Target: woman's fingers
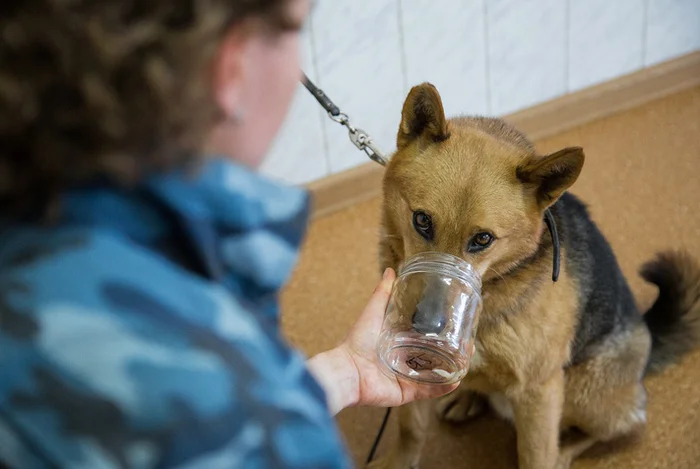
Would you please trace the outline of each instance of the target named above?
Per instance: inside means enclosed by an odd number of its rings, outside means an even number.
[[[396,276],[393,269],[387,269],[384,273],[383,277],[376,287],[366,306],[353,326],[346,340],[352,343],[353,347],[363,355],[370,352],[374,353],[376,338],[379,334],[383,320],[384,315]]]
[[[386,308],[393,286],[394,281],[396,276],[394,270],[388,267],[384,272],[381,280],[375,289],[365,309],[365,313],[370,312],[370,314],[377,314],[378,309],[383,314]]]

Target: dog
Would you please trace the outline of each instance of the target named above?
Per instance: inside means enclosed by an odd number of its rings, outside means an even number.
[[[489,408],[513,423],[516,430],[518,462],[521,469],[564,469],[593,445],[641,434],[646,422],[645,376],[660,371],[700,344],[700,265],[684,252],[663,252],[642,267],[641,276],[659,288],[658,300],[642,316],[609,244],[589,216],[583,203],[567,191],[581,173],[585,158],[582,148],[569,147],[548,155],[539,155],[525,136],[500,119],[481,117],[446,118],[438,90],[428,82],[412,88],[404,103],[397,138],[397,147],[384,176],[379,267],[399,269],[405,259],[420,252],[437,251],[455,255],[472,264],[483,278],[483,303],[470,370],[458,389],[439,400],[417,402],[398,408],[400,434],[385,457],[369,465],[373,468],[417,468],[428,430],[429,415],[435,407],[442,418],[455,422],[465,421]],[[547,209],[555,220],[561,244],[561,272],[558,281],[553,283],[552,266],[555,247],[544,220]]]

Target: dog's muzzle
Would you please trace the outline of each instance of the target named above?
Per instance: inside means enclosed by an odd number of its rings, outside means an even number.
[[[434,282],[426,285],[423,291],[423,296],[417,304],[412,319],[413,329],[421,334],[439,334],[443,331],[447,324],[447,312],[442,310],[444,307],[444,296],[447,292],[446,286],[440,282]]]

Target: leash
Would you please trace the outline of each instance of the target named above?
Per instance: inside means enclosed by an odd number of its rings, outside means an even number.
[[[378,431],[378,433],[373,444],[365,464],[369,464],[374,458],[377,449],[389,419],[392,408],[388,407],[386,411],[382,422]]]
[[[387,166],[388,160],[366,132],[352,125],[348,116],[319,88],[311,81],[305,73],[302,73],[302,83],[305,87],[314,97],[317,101],[327,112],[330,119],[344,126],[348,129],[348,135],[350,140],[360,151],[364,151],[371,160],[383,166]],[[368,464],[373,460],[377,449],[389,419],[392,408],[388,407],[372,446],[366,462]]]
[[[318,102],[327,112],[330,119],[344,126],[348,129],[350,141],[360,150],[365,152],[370,159],[383,166],[387,166],[388,160],[380,150],[369,135],[361,129],[354,127],[350,121],[348,115],[341,111],[326,94],[311,81],[306,74],[302,74],[302,83]]]
[[[364,151],[370,159],[383,166],[387,166],[388,160],[365,131],[353,126],[348,116],[319,88],[310,80],[306,74],[302,73],[302,83],[326,111],[330,119],[348,128],[349,139],[360,151]],[[560,243],[555,220],[549,209],[546,209],[544,218],[554,246],[552,278],[553,282],[557,282],[560,270]],[[368,465],[373,459],[389,419],[392,408],[387,409],[366,461]]]
[[[348,135],[350,140],[360,151],[364,151],[371,160],[383,166],[387,166],[388,160],[366,132],[352,125],[348,116],[319,88],[303,72],[302,77],[302,83],[305,87],[314,97],[317,101],[327,112],[330,119],[344,126],[348,129]],[[369,464],[373,460],[389,419],[392,408],[387,409],[380,427],[374,441],[365,464]]]

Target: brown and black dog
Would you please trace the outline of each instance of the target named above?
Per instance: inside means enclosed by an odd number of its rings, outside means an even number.
[[[571,461],[594,444],[632,435],[643,429],[646,419],[646,394],[643,380],[646,374],[659,370],[700,343],[700,267],[684,253],[666,253],[642,267],[643,278],[659,287],[659,298],[645,315],[641,315],[609,245],[589,217],[583,204],[566,190],[578,179],[585,158],[581,148],[566,148],[550,155],[539,155],[526,137],[501,120],[481,117],[446,119],[438,91],[428,83],[412,88],[404,104],[395,153],[386,169],[382,218],[381,267],[399,268],[404,259],[422,251],[443,251],[465,259],[482,274],[484,303],[477,333],[476,350],[469,373],[457,390],[438,401],[413,403],[399,409],[399,437],[386,456],[371,466],[405,469],[417,466],[427,433],[430,412],[435,408],[447,420],[464,421],[488,407],[515,423],[519,464],[520,469],[569,468]],[[553,244],[542,217],[548,208],[554,216],[561,241],[561,274],[557,283],[552,282]]]

